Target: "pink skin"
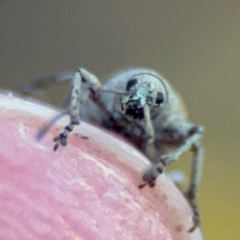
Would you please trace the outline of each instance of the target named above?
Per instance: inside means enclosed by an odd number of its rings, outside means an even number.
[[[192,225],[192,212],[188,204],[182,195],[174,185],[164,174],[158,178],[157,185],[153,190],[147,187],[141,190],[137,186],[142,183],[141,174],[149,165],[149,161],[129,144],[121,139],[109,134],[102,130],[82,122],[80,126],[75,128],[69,139],[68,147],[61,147],[54,153],[52,138],[58,134],[67,122],[69,118],[65,117],[52,127],[43,140],[36,142],[35,137],[43,125],[56,115],[56,111],[46,106],[23,100],[9,94],[0,95],[1,146],[0,151],[0,239],[22,239],[26,240],[31,239],[43,240],[54,239],[79,239],[94,240],[98,239],[108,240],[112,239],[133,240],[140,239],[157,240],[172,239],[177,240],[202,239],[200,230],[196,229],[192,234],[187,232]]]

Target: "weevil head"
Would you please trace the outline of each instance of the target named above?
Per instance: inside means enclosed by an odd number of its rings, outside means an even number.
[[[151,111],[152,108],[157,108],[161,106],[164,101],[164,94],[159,87],[159,79],[155,77],[154,79],[150,79],[153,78],[152,76],[147,78],[142,78],[138,76],[138,77],[130,79],[127,83],[126,86],[126,90],[128,93],[128,95],[124,96],[121,103],[122,111],[124,114],[134,119],[140,119],[138,120],[144,119],[144,107],[147,103]]]

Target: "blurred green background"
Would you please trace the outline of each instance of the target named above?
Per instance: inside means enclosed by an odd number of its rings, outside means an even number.
[[[202,216],[202,228],[205,239],[215,240],[240,239],[240,149],[239,145],[240,135],[240,65],[240,0],[204,0],[200,1],[188,0],[175,1],[163,0],[129,0],[113,1],[109,0],[95,1],[64,0],[52,1],[30,1],[26,0],[16,1],[0,1],[0,87],[11,89],[38,77],[74,69],[78,66],[84,66],[101,78],[112,72],[125,67],[136,66],[144,66],[153,68],[163,74],[182,93],[190,111],[191,120],[204,125],[206,130],[204,135],[205,161],[199,199]],[[50,93],[48,101],[55,104],[59,104],[64,92],[63,88],[57,88]],[[188,170],[191,156],[187,154],[176,166]]]

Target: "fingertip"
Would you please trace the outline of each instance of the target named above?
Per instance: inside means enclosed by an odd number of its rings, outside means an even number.
[[[60,147],[54,151],[52,138],[63,130],[68,121],[65,117],[51,129],[43,140],[37,143],[34,137],[44,124],[57,114],[57,112],[44,106],[7,96],[1,96],[1,130],[2,148],[0,149],[1,161],[0,173],[1,185],[6,187],[0,190],[2,202],[0,220],[0,231],[5,240],[10,232],[18,234],[19,238],[26,239],[31,239],[29,233],[38,239],[56,239],[61,237],[65,239],[72,239],[73,235],[87,239],[185,239],[202,239],[199,229],[189,234],[188,230],[192,223],[191,219],[192,213],[191,209],[182,195],[169,179],[164,174],[159,177],[155,187],[151,189],[147,186],[143,189],[137,188],[141,182],[141,173],[149,167],[149,161],[130,145],[122,140],[110,135],[102,130],[84,123],[75,128],[69,139],[68,147]],[[53,234],[58,233],[58,238]]]

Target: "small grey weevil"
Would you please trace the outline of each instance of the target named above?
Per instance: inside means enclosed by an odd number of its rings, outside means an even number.
[[[54,150],[56,151],[60,145],[66,146],[69,133],[73,131],[74,126],[80,124],[81,119],[91,122],[115,131],[126,137],[131,141],[148,157],[152,164],[151,168],[143,174],[142,179],[144,183],[138,187],[142,188],[147,185],[154,187],[156,179],[164,170],[165,167],[173,163],[184,153],[190,149],[193,153],[193,161],[189,186],[185,194],[193,210],[193,225],[189,230],[191,233],[200,223],[200,217],[196,199],[201,173],[203,158],[203,150],[200,141],[204,127],[192,123],[187,120],[183,102],[180,97],[168,82],[163,77],[153,70],[140,68],[123,71],[113,76],[103,86],[93,74],[82,68],[78,68],[75,74],[71,76],[72,89],[68,99],[70,99],[70,107],[68,111],[58,116],[54,119],[39,133],[38,137],[41,138],[48,130],[53,123],[64,114],[69,114],[70,118],[70,122],[65,128],[63,132],[54,138],[55,145]],[[66,79],[57,76],[53,81],[52,77],[41,80],[36,80],[29,84],[26,89],[30,90],[42,85],[49,85]]]

